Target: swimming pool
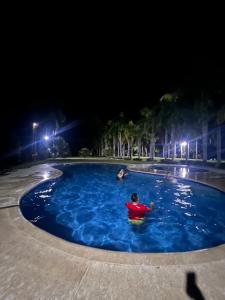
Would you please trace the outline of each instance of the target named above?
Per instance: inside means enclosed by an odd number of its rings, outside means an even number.
[[[56,167],[63,171],[63,176],[57,179],[47,181],[39,185],[26,194],[21,200],[20,207],[24,217],[37,226],[59,237],[78,244],[110,250],[142,253],[147,252],[180,252],[203,249],[219,245],[225,242],[225,194],[217,190],[204,185],[180,179],[172,182],[163,177],[147,174],[129,172],[128,176],[122,181],[117,181],[115,177],[117,172],[122,166],[118,165],[82,163],[73,165],[63,165]],[[148,205],[151,199],[155,202],[155,208],[153,212],[148,214],[144,224],[139,226],[129,224],[127,220],[127,211],[125,204],[133,192],[138,193],[141,202]]]

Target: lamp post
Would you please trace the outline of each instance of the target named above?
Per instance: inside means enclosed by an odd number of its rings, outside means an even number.
[[[33,122],[32,126],[33,138],[33,142],[32,146],[33,145],[32,155],[34,162],[37,158],[37,154],[36,141],[36,128],[37,128],[39,124],[35,122]]]

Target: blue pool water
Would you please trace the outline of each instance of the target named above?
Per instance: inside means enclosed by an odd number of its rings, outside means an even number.
[[[111,250],[133,252],[180,252],[208,248],[225,243],[225,194],[215,189],[185,180],[178,179],[170,181],[160,176],[132,172],[122,181],[116,181],[116,173],[123,166],[106,164],[77,164],[75,165],[63,165],[56,167],[65,173],[59,178],[42,183],[33,189],[21,199],[20,207],[24,217],[37,226],[55,235],[72,242],[93,247]],[[133,192],[137,193],[142,203],[149,205],[150,200],[155,201],[155,208],[153,212],[147,214],[144,225],[130,225],[127,220],[127,211],[125,204]]]

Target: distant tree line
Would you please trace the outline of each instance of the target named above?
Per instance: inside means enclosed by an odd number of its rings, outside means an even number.
[[[115,158],[132,158],[135,154],[138,158],[145,157],[150,159],[154,159],[156,155],[164,158],[173,160],[178,157],[184,157],[187,159],[202,159],[205,163],[210,157],[215,159],[220,163],[224,153],[224,142],[225,132],[224,128],[225,118],[225,104],[224,93],[219,89],[212,92],[205,89],[185,90],[184,89],[164,94],[158,101],[156,105],[142,108],[139,114],[139,119],[135,121],[127,119],[125,114],[122,112],[113,119],[103,123],[99,126],[98,133],[92,152],[99,156],[111,156]]]

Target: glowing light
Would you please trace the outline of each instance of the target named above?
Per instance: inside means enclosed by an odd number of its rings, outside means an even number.
[[[47,135],[45,135],[44,138],[46,141],[49,140],[49,136]]]
[[[38,128],[38,123],[34,122],[33,123],[33,128],[34,130],[37,126]]]
[[[184,146],[184,148],[187,144],[186,140],[185,142],[184,140],[181,144],[181,146]]]
[[[42,176],[44,180],[48,179],[49,177],[49,173],[48,172],[44,172]]]
[[[185,178],[187,176],[187,172],[188,173],[186,168],[181,168],[180,171],[181,177]]]
[[[184,141],[180,143],[181,157],[181,159],[184,153],[182,152],[185,152],[185,147],[187,146],[187,142],[185,141]]]

